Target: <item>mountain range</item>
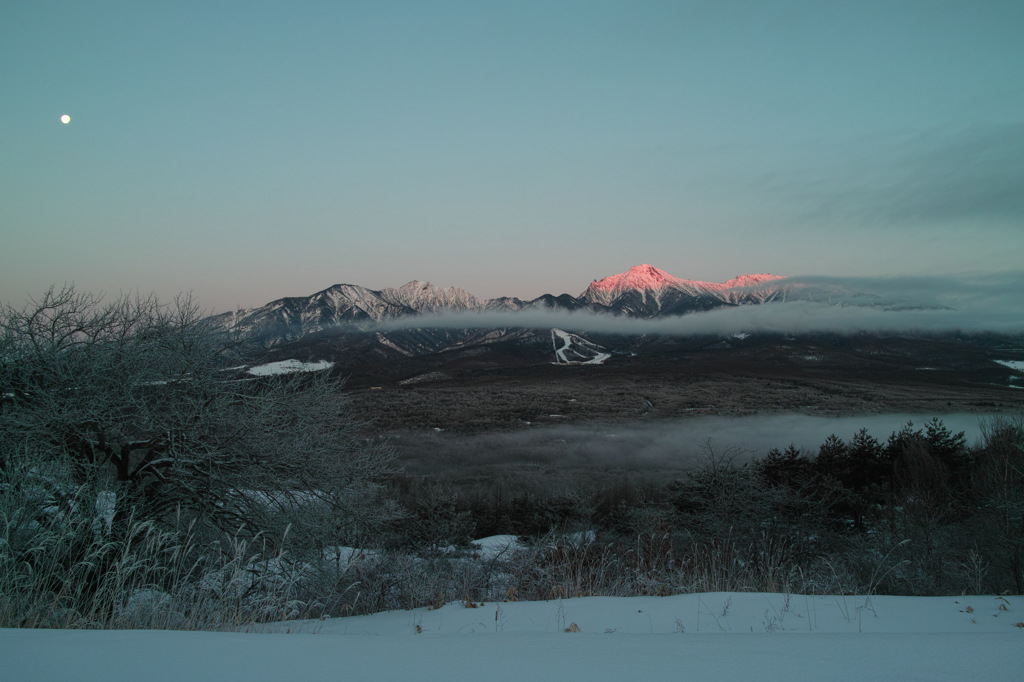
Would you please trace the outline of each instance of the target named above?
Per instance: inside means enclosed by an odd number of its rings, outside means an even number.
[[[718,284],[679,278],[651,265],[642,264],[622,273],[594,280],[578,296],[546,294],[531,300],[508,297],[481,299],[458,287],[440,288],[428,282],[411,281],[400,287],[375,290],[352,284],[337,284],[309,296],[281,298],[256,308],[238,310],[213,317],[210,321],[218,327],[235,331],[267,348],[278,346],[320,332],[360,323],[370,323],[443,312],[512,312],[533,309],[580,310],[645,319],[710,310],[718,307],[758,304],[790,300],[831,300],[835,297],[849,297],[855,293],[796,283],[785,277],[769,274],[746,274]]]
[[[681,279],[646,263],[591,282],[579,295],[543,295],[531,300],[508,297],[481,299],[458,287],[441,288],[426,282],[412,281],[400,287],[375,290],[352,284],[338,284],[308,296],[277,299],[263,306],[208,317],[210,326],[230,334],[250,375],[331,368],[355,387],[410,389],[423,383],[468,382],[543,381],[569,376],[586,376],[588,382],[615,375],[631,380],[646,375],[656,383],[673,372],[714,371],[730,377],[734,372],[804,377],[832,371],[857,382],[874,372],[883,380],[919,381],[922,375],[936,382],[948,376],[1003,385],[1006,369],[992,362],[984,339],[966,342],[956,333],[944,338],[913,335],[858,334],[855,339],[830,333],[774,334],[750,330],[684,335],[659,332],[660,324],[632,323],[687,315],[716,309],[774,305],[789,302],[813,302],[830,307],[876,308],[896,312],[923,308],[910,301],[850,289],[834,281],[790,278],[769,274],[742,275],[721,283]],[[779,305],[779,315],[803,315],[822,306],[784,309]],[[1000,337],[990,341],[1001,349],[1011,343]]]
[[[400,287],[375,290],[352,284],[337,284],[309,296],[281,298],[259,307],[221,314],[207,319],[214,328],[229,332],[247,348],[248,361],[330,360],[337,371],[352,377],[367,376],[399,382],[460,368],[526,367],[549,363],[565,365],[596,365],[614,357],[633,357],[680,343],[654,336],[554,330],[555,322],[547,319],[538,326],[537,311],[587,312],[636,319],[654,319],[722,308],[798,300],[839,304],[882,305],[879,298],[827,285],[813,285],[770,274],[746,274],[721,283],[681,279],[645,263],[618,274],[593,280],[578,296],[545,294],[529,301],[513,297],[481,299],[458,287],[440,288],[428,282],[412,281]]]

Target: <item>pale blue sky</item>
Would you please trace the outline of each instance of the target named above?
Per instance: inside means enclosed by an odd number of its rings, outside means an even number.
[[[340,281],[381,288],[416,279],[463,287],[480,296],[580,293],[591,280],[649,262],[679,277],[720,281],[748,272],[865,276],[1021,269],[1024,242],[1024,1],[654,2],[600,0],[528,2],[59,2],[12,0],[0,7],[0,299],[15,301],[66,280],[92,291],[194,292],[204,306],[221,310],[319,290]]]

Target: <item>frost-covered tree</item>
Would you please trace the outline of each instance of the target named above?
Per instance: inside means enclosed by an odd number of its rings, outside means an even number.
[[[72,512],[83,486],[105,492],[103,514],[111,524],[131,513],[158,521],[182,517],[214,529],[253,532],[316,524],[321,537],[353,543],[387,519],[390,507],[380,501],[380,482],[389,472],[394,458],[387,449],[370,446],[357,436],[340,383],[326,372],[255,378],[228,369],[237,361],[228,342],[208,331],[196,303],[184,296],[165,306],[153,297],[121,296],[108,302],[67,286],[51,290],[22,308],[8,306],[0,311],[0,473],[8,490],[28,486],[45,491],[50,511]]]
[[[1011,417],[995,417],[982,424],[984,444],[978,453],[978,461],[974,477],[974,494],[978,497],[980,523],[977,529],[977,534],[988,551],[988,556],[993,565],[993,580],[998,591],[1009,589],[1018,594],[1024,593],[1024,416]]]

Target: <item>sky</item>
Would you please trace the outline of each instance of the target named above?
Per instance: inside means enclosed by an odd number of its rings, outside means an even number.
[[[164,299],[188,290],[211,312],[258,305],[279,297],[307,295],[342,281],[379,289],[415,279],[464,288],[481,297],[581,293],[591,281],[648,262],[682,278],[722,282],[741,273],[870,277],[1020,271],[1024,232],[1024,4],[1016,0],[967,2],[591,0],[300,2],[70,2],[14,0],[0,4],[0,300],[17,303],[65,281],[91,292],[155,292]]]

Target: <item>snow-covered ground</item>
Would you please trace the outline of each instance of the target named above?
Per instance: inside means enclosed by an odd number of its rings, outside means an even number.
[[[240,680],[246,682],[313,679],[446,681],[471,678],[494,680],[787,680],[1018,680],[1024,665],[1024,597],[857,597],[738,593],[707,593],[664,597],[598,597],[552,601],[474,604],[452,603],[435,610],[425,608],[342,619],[283,623],[263,627],[275,634],[219,632],[0,630],[0,677],[5,680],[34,681]]]
[[[304,362],[294,359],[286,360],[250,367],[247,371],[250,375],[263,376],[301,372],[310,372],[327,370],[333,367],[334,363],[329,361],[323,360],[315,362]]]
[[[1001,361],[997,360],[996,362],[1001,365],[1008,367],[1017,371],[1024,371],[1024,361],[1013,360],[1009,360]]]

